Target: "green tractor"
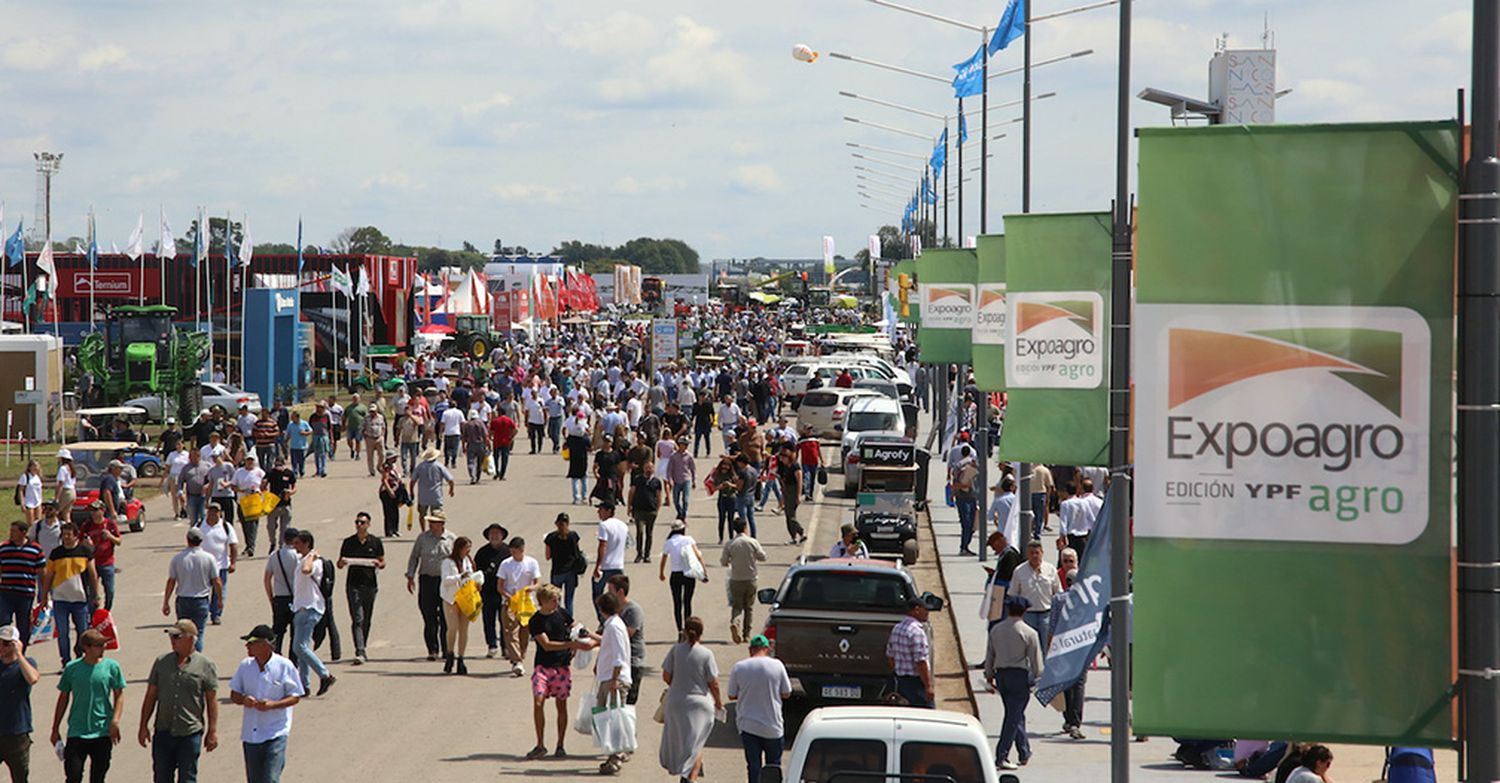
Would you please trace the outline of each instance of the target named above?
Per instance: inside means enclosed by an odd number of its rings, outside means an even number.
[[[202,332],[179,329],[174,321],[178,309],[163,305],[127,306],[116,306],[109,312],[103,331],[88,333],[78,349],[79,368],[93,378],[88,404],[116,404],[123,400],[146,395],[157,395],[163,399],[163,417],[169,415],[174,400],[180,422],[194,421],[202,405],[202,391],[198,376],[209,355],[210,337]]]
[[[500,343],[502,336],[492,328],[489,315],[481,314],[456,315],[454,326],[455,330],[453,346],[454,350],[477,361],[484,361]]]

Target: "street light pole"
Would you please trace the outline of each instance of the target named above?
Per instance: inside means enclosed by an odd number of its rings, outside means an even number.
[[[1500,10],[1492,0],[1476,0],[1473,4],[1471,139],[1460,196],[1461,261],[1459,283],[1458,463],[1459,471],[1458,582],[1462,735],[1467,768],[1464,780],[1500,781],[1500,680],[1494,677],[1500,666],[1500,548],[1500,531],[1494,521],[1500,513],[1500,484],[1494,447],[1500,440],[1500,357],[1487,347],[1500,321],[1500,184],[1497,127],[1500,123]]]
[[[944,150],[943,185],[944,189],[943,202],[943,232],[944,246],[948,248],[951,237],[949,230],[949,176],[950,166],[948,161],[949,147],[949,119],[945,116],[944,123],[944,130],[942,135]]]
[[[1109,455],[1110,534],[1111,710],[1111,783],[1128,783],[1130,776],[1130,674],[1131,670],[1130,621],[1130,516],[1132,476],[1129,467],[1130,422],[1131,303],[1130,288],[1132,259],[1131,214],[1129,179],[1131,27],[1132,0],[1120,0],[1116,148],[1116,183],[1112,244],[1110,365],[1110,432]]]
[[[1031,143],[1031,128],[1032,48],[1031,19],[1032,3],[1026,0],[1022,1],[1025,13],[1023,51],[1023,78],[1022,181],[1021,185],[1022,213],[1030,213]],[[1028,480],[1023,478],[1023,482],[1029,484]]]
[[[961,246],[964,235],[963,223],[964,219],[963,190],[963,146],[962,139],[958,139],[956,150],[957,165],[960,171],[960,175],[957,190],[957,204],[958,214],[956,223],[959,240]],[[963,98],[958,98],[958,105],[959,121],[962,127],[967,127],[963,119]]]
[[[980,186],[980,234],[987,234],[987,186],[988,182],[987,171],[989,158],[988,151],[988,85],[989,77],[988,28],[981,28],[980,44],[982,56],[981,127],[981,163]]]

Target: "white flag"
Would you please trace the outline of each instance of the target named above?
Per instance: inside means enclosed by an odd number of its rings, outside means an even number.
[[[336,265],[331,265],[331,283],[336,291],[343,294],[347,297],[352,295],[352,282],[346,270],[343,269]]]
[[[87,255],[87,251],[79,240],[74,240],[73,252],[78,255]],[[4,220],[0,220],[1,224]],[[0,218],[4,218],[1,215]]]
[[[244,224],[243,240],[238,250],[238,260],[239,264],[247,266],[251,263],[253,256],[253,242],[247,219]]]
[[[371,293],[371,289],[367,273],[365,266],[361,263],[358,272],[359,276],[357,290],[357,295],[362,296],[366,296]]]
[[[872,234],[868,236],[869,250],[869,257],[872,259],[881,259],[881,244],[879,235]]]
[[[176,255],[175,239],[173,235],[169,224],[163,212],[160,219],[160,244],[158,252],[158,258],[165,260],[175,259]]]
[[[114,255],[119,255],[120,252],[117,243],[111,240],[111,253]]]
[[[138,218],[137,225],[131,234],[127,244],[126,255],[133,261],[140,259],[143,254],[143,212]]]
[[[52,243],[49,236],[44,242],[43,247],[37,259],[37,266],[40,271],[46,274],[50,277],[56,277],[56,270],[53,255]]]

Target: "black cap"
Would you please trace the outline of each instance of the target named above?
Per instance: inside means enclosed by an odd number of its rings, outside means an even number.
[[[274,642],[275,638],[275,634],[272,628],[264,624],[256,626],[247,634],[239,638],[245,641],[261,641]]]

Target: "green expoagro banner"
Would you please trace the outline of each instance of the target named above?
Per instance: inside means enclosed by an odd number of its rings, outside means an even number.
[[[1006,389],[1004,369],[1005,355],[1005,331],[1007,316],[1005,261],[1005,239],[1003,235],[981,235],[976,239],[977,265],[975,321],[972,333],[972,363],[976,386],[983,391],[1002,391]]]
[[[1110,216],[1105,213],[1007,215],[1004,253],[1007,311],[1004,353],[1004,380],[1009,399],[999,448],[1001,460],[1085,466],[1106,465],[1108,448],[1108,374],[1109,314],[1107,305],[1110,282],[1111,236]]]
[[[974,249],[925,249],[917,260],[921,309],[921,326],[918,332],[919,359],[923,363],[969,363],[971,359],[970,342],[974,320],[977,259]]]
[[[1427,746],[1448,744],[1451,735],[1450,482],[1457,129],[1451,122],[1369,125],[1226,127],[1140,130],[1140,198],[1134,350],[1136,487],[1134,727],[1140,733],[1203,737],[1247,737]]]
[[[919,325],[921,321],[918,295],[917,262],[914,258],[896,262],[892,265],[890,273],[890,289],[896,296],[895,306],[899,320],[906,324]],[[899,286],[899,281],[902,274],[908,275],[911,286],[907,291],[907,313],[902,315],[901,290]]]

